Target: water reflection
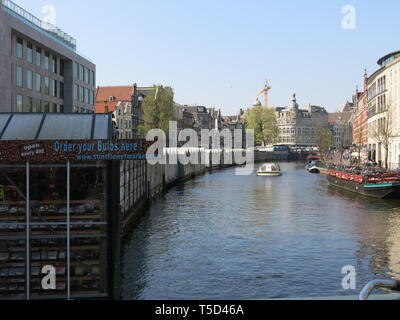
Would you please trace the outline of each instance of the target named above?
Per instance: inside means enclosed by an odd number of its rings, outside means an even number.
[[[123,298],[131,299],[253,299],[348,295],[358,293],[364,283],[379,276],[386,277],[400,277],[400,239],[397,231],[400,225],[400,203],[372,200],[328,188],[324,175],[309,175],[302,164],[282,163],[283,177],[234,176],[234,169],[204,176],[172,189],[164,198],[153,205],[133,233],[124,250],[123,284]],[[342,275],[341,270],[344,265],[354,265],[357,270],[357,291],[346,291],[341,288]]]

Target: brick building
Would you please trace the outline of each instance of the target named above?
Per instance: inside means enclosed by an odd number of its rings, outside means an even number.
[[[364,87],[362,92],[359,92],[358,87],[353,98],[354,102],[353,119],[353,144],[355,144],[361,153],[363,150],[365,153],[368,142],[368,106],[367,102],[368,90],[368,77],[365,71],[364,78]]]

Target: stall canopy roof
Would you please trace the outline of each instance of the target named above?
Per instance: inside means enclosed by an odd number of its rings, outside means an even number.
[[[69,140],[114,139],[114,131],[112,121],[111,114],[67,114],[49,113],[45,114],[37,113],[0,113],[0,140],[47,140],[64,139]]]

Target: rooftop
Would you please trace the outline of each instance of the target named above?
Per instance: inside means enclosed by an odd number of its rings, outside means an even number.
[[[73,140],[96,139],[107,139],[112,138],[114,133],[110,114],[68,114],[48,113],[44,114],[40,113],[0,113],[0,140],[43,140],[64,139]]]
[[[346,123],[350,121],[351,119],[352,113],[351,111],[347,111],[345,112],[341,112],[329,113],[328,118],[328,122],[333,123],[341,122],[342,123]]]
[[[74,51],[76,51],[76,40],[71,36],[66,33],[51,23],[45,22],[36,17],[10,0],[2,0],[4,11],[10,14],[18,19],[24,23],[32,27],[38,31],[45,34],[50,37],[54,40]]]
[[[104,107],[108,106],[108,112],[114,112],[118,102],[129,102],[132,100],[133,86],[132,85],[128,86],[112,86],[98,87],[96,94],[96,113],[104,113]],[[110,100],[111,96],[113,98]]]
[[[395,60],[399,57],[400,57],[400,51],[395,51],[388,54],[381,58],[377,61],[378,65],[382,66],[382,67],[387,65],[394,61]]]

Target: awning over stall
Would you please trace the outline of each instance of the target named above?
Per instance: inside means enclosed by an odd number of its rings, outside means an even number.
[[[43,114],[39,113],[0,113],[0,140],[52,140],[57,139],[80,140],[85,139],[89,140],[106,139],[111,139],[115,138],[113,123],[111,114],[70,114],[48,113]]]

